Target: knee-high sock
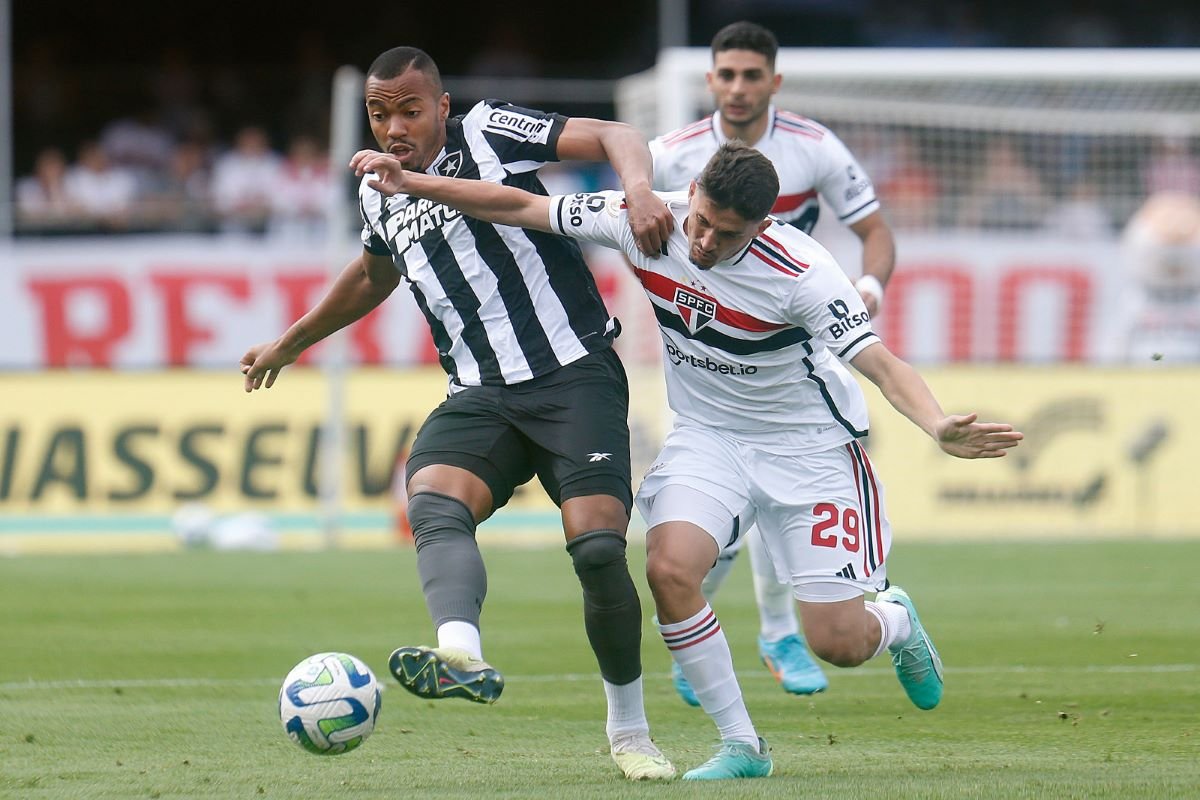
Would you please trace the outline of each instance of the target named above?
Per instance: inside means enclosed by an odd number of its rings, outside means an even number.
[[[603,678],[616,686],[629,684],[641,676],[640,646],[642,622],[640,600],[628,570],[625,539],[617,530],[601,529],[582,534],[571,540],[566,546],[583,591],[585,628]]]
[[[692,617],[677,623],[659,624],[658,628],[675,661],[680,667],[700,702],[701,706],[714,722],[723,741],[741,741],[757,745],[758,737],[747,710],[734,670],[728,642],[711,607],[707,603],[702,610]]]
[[[487,592],[486,570],[475,538],[475,523],[472,513],[463,503],[453,498],[423,491],[410,498],[407,513],[414,536],[418,569],[428,609],[435,626],[439,627],[450,620],[461,620],[479,629],[481,609]]]

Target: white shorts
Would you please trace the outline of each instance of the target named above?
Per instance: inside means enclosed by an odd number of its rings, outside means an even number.
[[[684,425],[671,430],[661,452],[644,476],[634,501],[650,529],[668,521],[687,521],[700,527],[710,534],[722,550],[739,545],[750,525],[757,524],[762,542],[774,565],[779,581],[792,586],[797,599],[812,602],[833,602],[884,589],[886,578],[886,557],[891,545],[891,528],[886,516],[884,490],[864,449],[855,441],[824,451],[795,456],[767,453],[737,442],[719,431]]]

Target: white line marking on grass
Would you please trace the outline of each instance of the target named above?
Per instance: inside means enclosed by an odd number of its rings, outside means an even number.
[[[29,680],[0,683],[0,691],[86,689],[151,688],[206,688],[268,686],[279,686],[279,678],[265,678],[219,679],[198,677],[194,678],[62,680],[50,681]],[[1200,664],[1168,664],[1164,665],[1135,665],[1023,666],[1019,665],[946,668],[947,673],[968,675],[1017,674],[1152,674],[1188,673],[1200,670]],[[506,675],[506,681],[526,683],[550,683],[591,682],[599,679],[599,673],[570,673],[546,675]],[[891,668],[866,667],[832,671],[837,677],[892,675]],[[767,672],[756,670],[738,674],[739,680],[765,680],[772,677]],[[387,688],[389,684],[381,682],[381,687]]]

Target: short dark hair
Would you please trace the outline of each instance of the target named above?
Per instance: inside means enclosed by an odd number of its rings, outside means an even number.
[[[730,209],[746,220],[760,221],[767,216],[777,200],[779,189],[779,180],[775,169],[770,160],[760,152],[739,140],[732,140],[722,145],[706,164],[697,181],[697,185],[714,205],[722,209]]]
[[[411,69],[415,69],[427,75],[438,92],[442,92],[442,83],[439,69],[431,57],[420,48],[402,46],[390,49],[378,56],[370,66],[367,75],[382,80],[389,80],[399,76]]]
[[[733,49],[753,51],[764,55],[773,69],[779,45],[775,35],[768,29],[758,24],[746,21],[740,21],[729,24],[718,31],[712,41],[711,48],[714,59],[719,52]]]

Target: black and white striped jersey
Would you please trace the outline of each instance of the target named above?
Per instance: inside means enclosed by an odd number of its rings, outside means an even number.
[[[451,391],[467,386],[515,384],[544,374],[610,346],[617,331],[617,321],[609,316],[576,241],[564,237],[479,221],[443,205],[401,194],[388,198],[367,186],[367,175],[359,187],[363,247],[371,254],[391,256],[429,324],[443,367],[449,375]],[[556,148],[567,118],[485,99],[464,115],[448,119],[446,146],[427,170],[428,174],[491,181],[546,195],[535,171],[545,163],[557,160]]]

